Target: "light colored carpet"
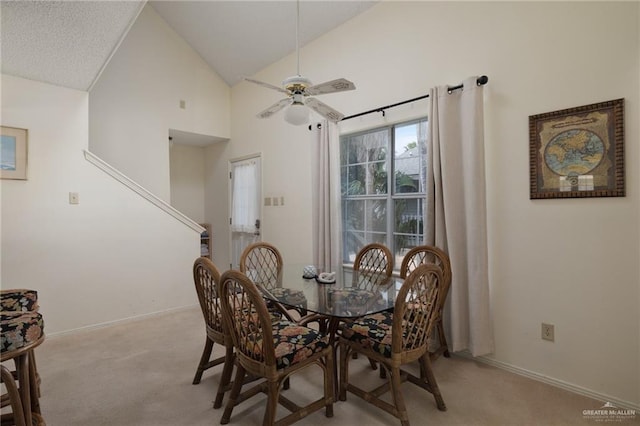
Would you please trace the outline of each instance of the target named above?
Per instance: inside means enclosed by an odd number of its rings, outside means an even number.
[[[223,410],[213,410],[212,405],[222,366],[207,370],[200,385],[191,384],[205,341],[204,323],[199,308],[193,308],[102,328],[47,339],[35,352],[42,381],[41,407],[48,426],[80,426],[147,425],[151,426],[218,425]],[[583,418],[583,410],[600,408],[603,403],[464,358],[454,356],[449,359],[441,358],[434,363],[434,372],[448,408],[446,412],[437,411],[432,395],[409,382],[402,385],[412,425],[594,425],[594,420]],[[334,403],[334,417],[326,418],[322,409],[295,424],[304,425],[400,425],[398,420],[349,393],[346,401]],[[321,370],[315,366],[291,378],[291,390],[286,391],[293,398],[317,398],[321,393]],[[260,394],[235,408],[230,424],[245,425],[261,425],[266,397]],[[378,373],[371,371],[366,358],[361,357],[350,364],[352,380],[360,385],[379,383]],[[214,351],[221,356],[223,348],[215,345]],[[279,406],[278,418],[288,411]]]

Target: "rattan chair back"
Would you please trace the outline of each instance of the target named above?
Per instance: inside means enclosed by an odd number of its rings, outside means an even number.
[[[448,254],[438,247],[426,245],[413,247],[404,257],[400,269],[400,277],[405,278],[418,266],[424,264],[435,264],[441,268],[443,274],[440,292],[440,306],[438,310],[438,316],[435,326],[439,342],[439,346],[430,353],[433,360],[442,354],[446,357],[450,356],[449,352],[443,324],[443,314],[444,306],[452,281],[452,272],[450,260]]]
[[[358,252],[354,261],[353,268],[355,272],[353,278],[354,281],[353,286],[361,289],[371,289],[372,286],[383,285],[388,283],[393,271],[393,260],[391,252],[386,246],[378,243],[372,243],[365,246]],[[373,275],[377,279],[372,279]]]
[[[225,331],[222,317],[222,313],[218,291],[218,285],[220,278],[220,274],[218,270],[211,260],[205,257],[200,257],[195,260],[193,267],[193,275],[196,292],[207,329],[207,333],[210,334],[216,343],[224,344],[230,337]]]
[[[232,340],[224,322],[222,308],[219,295],[219,289],[220,273],[211,260],[204,257],[198,257],[193,263],[193,275],[196,292],[203,316],[206,328],[206,339],[204,348],[192,384],[200,383],[204,371],[220,364],[224,365],[213,408],[221,407],[225,391],[230,389],[234,358]],[[225,355],[211,359],[214,343],[225,346]]]
[[[416,359],[427,351],[427,347],[429,336],[438,317],[439,301],[441,295],[443,279],[441,270],[437,265],[425,264],[417,267],[405,280],[396,297],[393,314],[392,339],[391,348],[392,358],[402,359],[403,363],[411,359]]]
[[[268,311],[266,304],[257,287],[242,272],[234,271],[226,271],[220,289],[222,297],[221,301],[237,356],[252,364],[258,369],[275,369],[276,364],[272,330],[272,319]]]
[[[443,280],[442,287],[446,287],[448,290],[451,280],[451,269],[450,260],[448,254],[438,247],[426,245],[421,245],[413,248],[404,255],[400,270],[400,277],[404,279],[411,272],[419,265],[427,263],[439,265],[443,272]]]
[[[240,271],[249,277],[256,285],[260,285],[268,289],[272,289],[277,287],[281,287],[282,277],[283,259],[280,253],[276,247],[266,242],[257,242],[246,247],[240,258]]]

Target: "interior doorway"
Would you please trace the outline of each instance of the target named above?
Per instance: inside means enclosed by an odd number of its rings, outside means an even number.
[[[253,155],[230,161],[230,186],[229,191],[231,195],[230,206],[230,216],[231,252],[231,269],[238,269],[241,252],[250,244],[261,241],[261,228],[262,224],[261,205],[262,194],[261,173],[261,158],[260,154]]]

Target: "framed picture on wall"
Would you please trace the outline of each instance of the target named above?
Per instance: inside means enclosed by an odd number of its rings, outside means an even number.
[[[529,121],[530,156],[530,199],[601,197],[618,197],[625,196],[624,153],[624,98],[530,116]]]
[[[25,129],[1,126],[0,151],[0,178],[5,179],[27,180],[27,137],[28,131]]]

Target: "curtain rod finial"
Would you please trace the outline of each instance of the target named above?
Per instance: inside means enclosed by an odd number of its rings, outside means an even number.
[[[483,85],[487,83],[488,81],[488,77],[485,75],[481,76],[477,79],[477,85]]]

